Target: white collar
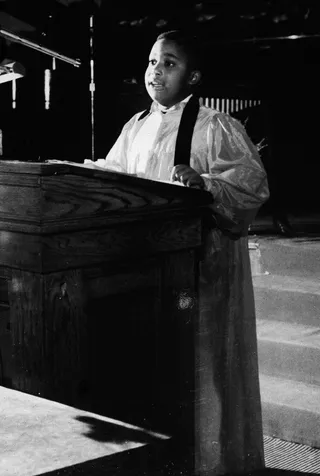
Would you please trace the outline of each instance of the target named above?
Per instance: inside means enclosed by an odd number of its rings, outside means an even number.
[[[185,98],[181,101],[173,105],[172,107],[168,108],[168,109],[158,103],[159,102],[153,101],[153,102],[150,109],[152,113],[153,112],[158,111],[167,113],[168,112],[175,111],[179,110],[185,106],[192,96],[192,94]]]

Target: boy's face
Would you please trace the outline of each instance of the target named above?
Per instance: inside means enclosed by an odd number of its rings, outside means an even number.
[[[152,99],[164,106],[169,108],[183,99],[191,93],[190,88],[192,82],[192,72],[189,67],[186,54],[175,42],[166,40],[158,40],[154,45],[149,56],[149,63],[145,75],[145,85],[148,93]]]

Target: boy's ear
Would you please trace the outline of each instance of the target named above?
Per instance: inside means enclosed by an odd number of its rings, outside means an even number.
[[[201,79],[201,72],[197,70],[194,70],[190,75],[189,80],[189,84],[191,85],[195,85],[199,83]]]

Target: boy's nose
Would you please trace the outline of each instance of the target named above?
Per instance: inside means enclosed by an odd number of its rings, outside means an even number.
[[[159,75],[161,75],[162,71],[161,65],[157,64],[156,66],[155,64],[154,70],[154,74]]]

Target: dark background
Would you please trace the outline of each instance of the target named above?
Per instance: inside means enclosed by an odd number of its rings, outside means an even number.
[[[256,143],[265,138],[269,146],[261,152],[273,189],[288,209],[318,209],[318,185],[319,139],[319,90],[320,2],[308,0],[266,0],[155,2],[146,5],[141,1],[79,0],[0,0],[0,26],[70,57],[82,59],[80,69],[57,60],[57,70],[53,72],[51,106],[50,112],[44,110],[43,73],[52,63],[51,58],[17,43],[10,43],[1,38],[1,59],[10,58],[22,62],[27,72],[25,78],[17,80],[17,110],[11,108],[11,83],[0,84],[0,127],[4,133],[4,156],[21,160],[67,159],[80,162],[91,156],[90,98],[89,85],[89,16],[94,13],[95,105],[95,157],[104,157],[115,140],[125,121],[149,104],[144,90],[143,77],[149,51],[157,35],[161,32],[172,28],[183,27],[197,34],[202,41],[205,59],[204,78],[200,92],[207,97],[254,97],[262,100],[262,106],[238,114],[242,121],[248,119],[247,126],[250,135]],[[31,28],[21,28],[12,18],[22,21]],[[297,35],[299,39],[287,39],[291,35]]]

